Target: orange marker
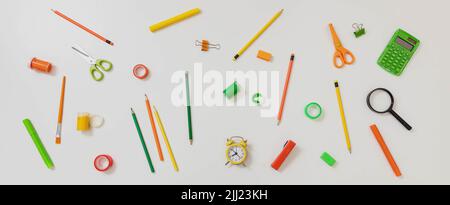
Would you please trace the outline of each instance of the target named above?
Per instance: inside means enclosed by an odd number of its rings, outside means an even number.
[[[286,159],[293,149],[295,148],[296,144],[294,141],[290,140],[285,144],[285,145],[282,151],[277,157],[273,163],[271,165],[273,169],[278,170]]]
[[[63,110],[64,104],[65,92],[66,76],[64,76],[62,80],[62,85],[61,90],[60,101],[58,119],[57,130],[55,142],[57,144],[61,144],[61,134],[63,115]]]
[[[112,46],[114,45],[114,43],[100,35],[86,27],[81,24],[70,18],[58,11],[52,9],[53,12],[59,16],[63,18],[73,24],[87,32],[93,35],[99,39],[103,41]]]
[[[397,177],[401,176],[401,172],[394,159],[389,150],[389,149],[385,143],[383,138],[376,125],[374,124],[370,126],[370,127],[374,135],[386,157],[393,171]]]
[[[285,86],[284,85],[284,90],[281,103],[280,102],[280,107],[278,115],[278,124],[276,125],[279,125],[281,121],[284,109],[284,107],[286,96],[288,89],[290,79],[293,66],[295,55],[293,54],[291,54],[290,62],[288,70],[286,77]]]
[[[149,100],[147,95],[145,95],[146,99],[146,105],[148,112],[151,124],[154,137],[154,138],[157,148],[160,160],[163,161],[164,161],[164,159],[162,151],[160,144],[159,138],[156,129],[154,119],[152,113],[152,111]]]

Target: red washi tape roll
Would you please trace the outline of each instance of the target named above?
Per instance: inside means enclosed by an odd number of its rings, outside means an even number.
[[[134,66],[133,71],[134,76],[139,79],[144,79],[148,76],[149,72],[149,70],[146,66],[142,64],[137,64],[139,65]]]
[[[103,155],[99,155],[95,158],[94,162],[94,166],[96,170],[98,170],[100,172],[104,172],[110,169],[113,165],[113,160],[111,156],[104,154]],[[106,165],[102,162],[106,161],[107,163]]]
[[[296,145],[295,141],[289,140],[288,141],[285,145],[282,151],[281,152],[273,162],[271,165],[273,169],[278,170],[291,152],[295,147]]]
[[[30,64],[30,68],[34,69],[38,71],[49,73],[50,72],[52,68],[52,64],[46,61],[38,59],[39,58],[33,58]]]

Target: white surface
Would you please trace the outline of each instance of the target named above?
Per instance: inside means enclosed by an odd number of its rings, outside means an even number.
[[[56,1],[6,0],[2,2],[0,45],[0,84],[2,96],[0,103],[1,142],[0,147],[0,184],[446,184],[450,184],[449,137],[446,127],[449,123],[448,75],[449,37],[449,1],[440,0],[420,1],[365,1],[355,0],[325,1],[239,1],[235,0],[221,1],[146,1],[130,0],[126,1],[88,0]],[[258,108],[208,107],[193,107],[194,145],[188,146],[185,107],[172,107],[170,95],[176,84],[171,84],[170,77],[177,70],[192,69],[195,62],[204,62],[204,70],[248,70],[255,69],[280,70],[280,82],[283,83],[290,52],[297,55],[282,125],[277,128],[275,118],[260,118]],[[397,28],[403,28],[421,40],[421,46],[401,77],[395,77],[377,67],[376,60]],[[148,93],[160,112],[180,168],[179,174],[174,172],[164,145],[165,163],[158,160],[144,101],[144,93]],[[366,93],[377,87],[389,88],[396,97],[396,109],[415,129],[411,132],[407,131],[391,116],[378,115],[369,111],[365,103]],[[249,140],[251,157],[246,168],[224,166],[225,139],[232,135],[242,135]],[[78,44],[95,57],[107,58],[114,63],[114,70],[106,74],[102,84],[91,80],[86,62],[70,49],[71,44]],[[357,56],[357,63],[342,70],[335,69],[331,63],[333,47],[328,27],[328,22],[333,22],[343,44]],[[23,118],[31,118],[57,168],[52,171],[46,169],[22,123]],[[395,178],[369,128],[370,123],[377,124],[403,173],[403,177]],[[195,7],[201,7],[201,15],[155,33],[148,32],[148,25]],[[76,117],[78,112],[88,112],[105,117],[105,125],[88,136],[76,132]],[[333,83],[337,79],[340,83],[354,152],[350,156],[346,149]],[[236,62],[231,61],[232,57],[269,18],[281,8],[285,9],[284,13],[262,37]],[[63,74],[68,75],[63,128],[62,145],[54,145],[61,78]],[[157,173],[151,175],[130,114],[130,106],[137,112]],[[279,152],[286,139],[293,139],[299,144],[280,173],[273,170],[269,165]],[[116,45],[111,47],[50,12],[53,7],[112,40]],[[116,166],[112,174],[98,173],[93,166],[94,156],[104,153],[113,156]],[[52,75],[37,73],[27,68],[32,56],[53,62],[56,72]],[[303,107],[312,100],[319,102],[324,108],[324,117],[320,122],[311,121],[303,115]],[[136,80],[132,75],[132,66],[141,63],[151,66],[151,78],[146,81]],[[205,39],[222,44],[222,49],[204,53],[192,44],[197,40]],[[323,150],[330,153],[339,161],[334,169],[327,167],[319,158]],[[352,25],[355,21],[364,23],[368,33],[360,39],[354,39]],[[258,48],[270,51],[275,57],[272,63],[263,62],[255,58]]]

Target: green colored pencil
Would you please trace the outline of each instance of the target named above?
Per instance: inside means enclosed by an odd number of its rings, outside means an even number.
[[[189,82],[188,71],[186,71],[185,74],[186,91],[187,109],[189,133],[189,139],[191,146],[193,142],[192,122],[191,117],[191,110],[190,99],[190,95]]]
[[[137,131],[140,138],[141,143],[143,147],[147,160],[150,167],[151,172],[153,173],[155,172],[150,155],[149,154],[146,144],[144,140],[142,132],[139,124],[135,113],[131,107],[132,116],[137,130]]]

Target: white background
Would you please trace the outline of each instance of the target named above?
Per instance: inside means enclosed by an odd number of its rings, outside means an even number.
[[[39,0],[2,0],[0,47],[0,127],[0,184],[446,184],[450,183],[449,142],[448,133],[445,127],[449,122],[449,80],[448,53],[450,31],[448,24],[450,2],[442,0],[418,1],[362,1],[358,0],[324,1],[263,1],[259,0],[241,1],[234,0],[222,1],[145,1],[69,0],[61,1]],[[194,145],[188,145],[185,107],[173,107],[170,94],[176,85],[170,82],[171,75],[178,70],[192,70],[195,62],[204,62],[204,70],[280,70],[280,83],[284,82],[290,52],[295,52],[297,56],[286,104],[283,123],[277,128],[275,118],[261,118],[257,107],[193,107]],[[397,28],[403,28],[421,40],[421,46],[401,77],[396,77],[379,68],[375,62]],[[180,173],[174,172],[162,139],[165,161],[159,162],[144,102],[144,93],[150,94],[152,103],[157,106],[165,126],[180,168]],[[375,114],[366,107],[365,99],[368,92],[376,87],[385,87],[392,91],[396,98],[395,110],[415,128],[411,132],[404,129],[392,116]],[[248,139],[250,156],[247,167],[226,167],[224,154],[226,137],[240,135]],[[109,59],[114,63],[114,70],[106,74],[103,83],[92,81],[88,73],[89,65],[69,48],[73,44],[78,44],[94,56]],[[333,22],[344,45],[357,56],[356,63],[341,70],[335,69],[331,62],[334,49],[328,28],[328,22]],[[32,120],[56,166],[55,170],[47,170],[22,123],[24,117]],[[78,112],[88,112],[104,116],[107,123],[87,136],[76,131],[76,116]],[[156,33],[150,33],[147,26],[195,7],[203,9],[200,15]],[[401,178],[395,177],[369,128],[371,123],[376,123],[403,173]],[[353,148],[351,155],[347,152],[333,85],[334,80],[339,79]],[[68,75],[64,116],[62,145],[54,145],[61,77]],[[285,12],[236,63],[230,59],[281,7]],[[130,114],[130,106],[136,110],[156,169],[156,175],[150,172]],[[53,7],[112,40],[116,45],[111,47],[50,12]],[[269,166],[287,139],[295,140],[299,144],[279,173]],[[104,153],[112,155],[117,165],[111,174],[98,173],[93,166],[94,156]],[[304,116],[303,108],[310,101],[318,101],[326,111],[321,121],[311,121]],[[39,73],[29,69],[28,64],[33,56],[52,62],[55,68],[51,75]],[[147,64],[151,70],[151,77],[145,81],[135,79],[131,74],[131,67],[139,63]],[[202,52],[192,44],[197,39],[205,39],[222,44],[220,51]],[[368,34],[359,39],[354,38],[352,25],[355,21],[364,23]],[[329,167],[318,158],[323,151],[331,153],[338,161],[334,168]],[[258,49],[267,50],[275,56],[271,64],[255,58]]]

